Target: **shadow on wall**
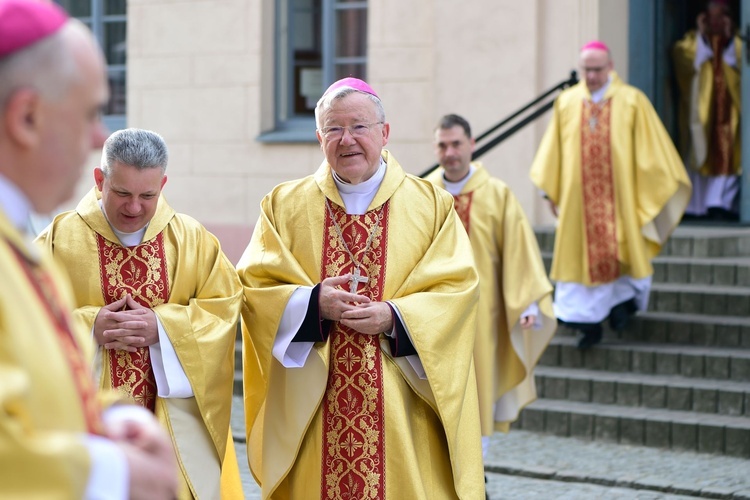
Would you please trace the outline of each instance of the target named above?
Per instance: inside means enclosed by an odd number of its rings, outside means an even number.
[[[235,267],[241,257],[251,238],[253,226],[249,225],[234,225],[206,224],[205,226],[211,233],[215,235],[220,242],[222,250]]]

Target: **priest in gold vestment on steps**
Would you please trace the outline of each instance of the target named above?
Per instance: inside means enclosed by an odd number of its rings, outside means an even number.
[[[243,498],[230,427],[236,330],[241,304],[241,285],[230,261],[223,255],[217,239],[194,219],[174,211],[160,194],[166,180],[167,150],[162,138],[149,130],[125,129],[115,133],[105,141],[101,167],[93,171],[97,186],[82,199],[76,209],[59,215],[39,237],[70,275],[77,305],[74,314],[92,332],[98,346],[94,364],[101,388],[114,390],[154,412],[171,434],[183,478],[180,498]]]
[[[511,423],[517,419],[522,408],[535,400],[537,396],[533,370],[556,330],[556,323],[552,307],[552,287],[547,277],[535,235],[516,197],[502,180],[492,177],[481,163],[471,161],[475,144],[469,123],[461,116],[450,114],[442,117],[435,131],[435,147],[440,167],[425,178],[454,195],[456,210],[469,236],[480,278],[480,295],[474,357],[476,368],[482,430],[483,455],[487,454],[490,436],[497,430],[507,433]]]
[[[406,174],[391,153],[383,149],[390,134],[382,104],[369,85],[353,77],[332,84],[316,106],[317,135],[326,159],[314,175],[277,186],[261,203],[262,212],[250,243],[237,267],[246,292],[243,319],[245,398],[249,463],[266,499],[408,498],[418,500],[459,498],[476,500],[484,495],[476,382],[472,357],[478,290],[470,243],[454,211],[452,196],[425,181]]]
[[[691,185],[675,147],[650,103],[642,92],[622,82],[614,71],[609,49],[604,43],[596,41],[585,45],[580,54],[581,71],[585,79],[561,94],[555,102],[554,113],[538,150],[531,169],[531,180],[546,194],[558,216],[553,261],[550,276],[556,283],[554,308],[557,319],[584,333],[578,345],[582,349],[590,348],[602,339],[602,321],[608,318],[611,328],[618,331],[625,327],[631,314],[646,308],[653,270],[651,262],[680,220],[690,197]]]
[[[693,193],[685,214],[693,218],[717,220],[738,220],[741,156],[741,143],[740,122],[741,106],[740,69],[742,49],[742,41],[734,32],[727,1],[707,1],[706,10],[697,17],[697,29],[689,31],[672,49],[676,77],[680,93],[679,120],[679,148],[693,184]]]

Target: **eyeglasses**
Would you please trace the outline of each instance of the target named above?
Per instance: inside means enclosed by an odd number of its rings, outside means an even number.
[[[355,124],[347,127],[339,126],[332,126],[319,129],[321,133],[326,139],[333,140],[343,138],[344,130],[348,130],[351,136],[356,137],[363,137],[368,135],[372,127],[377,125],[381,125],[385,122],[375,122],[373,123],[369,123]]]

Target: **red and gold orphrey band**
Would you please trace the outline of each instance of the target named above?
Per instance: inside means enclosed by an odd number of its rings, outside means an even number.
[[[8,242],[15,253],[28,278],[55,327],[58,339],[65,357],[68,361],[78,393],[80,397],[88,432],[94,434],[103,435],[103,428],[101,418],[101,412],[91,376],[87,369],[87,365],[69,327],[70,322],[65,311],[60,308],[60,297],[49,274],[36,264],[28,261],[18,248]]]
[[[610,144],[610,133],[611,101],[607,99],[597,104],[584,99],[581,122],[581,166],[584,216],[590,279],[592,283],[604,283],[614,281],[620,275],[616,228],[615,196]]]
[[[722,36],[712,36],[711,41],[714,54],[712,62],[713,68],[713,91],[711,97],[713,101],[713,112],[711,116],[712,124],[710,128],[712,136],[710,142],[710,153],[709,166],[711,170],[711,175],[715,176],[735,174],[732,161],[733,149],[731,118],[731,100],[727,83],[724,76],[723,61],[723,52],[726,41]]]
[[[385,421],[381,354],[378,336],[364,335],[335,322],[331,328],[330,372],[323,404],[323,435],[321,497],[327,499],[352,498],[385,499]],[[331,203],[333,211],[326,210],[321,279],[351,273],[355,266],[344,248],[345,244],[360,263],[368,282],[358,286],[358,292],[374,301],[381,300],[384,285],[389,201],[382,206],[363,215],[347,215],[341,207]],[[382,225],[375,231],[370,248],[366,251],[368,236],[379,219]],[[331,217],[332,212],[346,242],[340,240]]]
[[[160,232],[156,237],[149,241],[134,247],[126,248],[111,242],[97,234],[97,238],[102,290],[105,303],[109,304],[118,300],[128,294],[141,305],[151,308],[169,301],[168,274],[163,242],[163,236]],[[154,411],[157,391],[148,346],[131,353],[123,350],[107,350],[109,361],[112,387],[123,393],[138,404]]]
[[[454,195],[454,207],[468,235],[469,234],[470,228],[470,215],[473,192]]]

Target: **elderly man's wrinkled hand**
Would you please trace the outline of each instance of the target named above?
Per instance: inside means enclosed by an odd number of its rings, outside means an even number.
[[[372,302],[365,304],[361,304],[353,308],[342,313],[341,324],[364,334],[373,335],[391,331],[393,327],[393,314],[389,305],[384,302]]]
[[[354,294],[344,290],[341,287],[345,286],[351,282],[352,275],[348,274],[342,276],[327,278],[321,282],[319,293],[319,305],[321,318],[334,321],[340,321],[343,313],[356,307],[356,304],[366,304],[370,302],[370,299],[364,295]]]

